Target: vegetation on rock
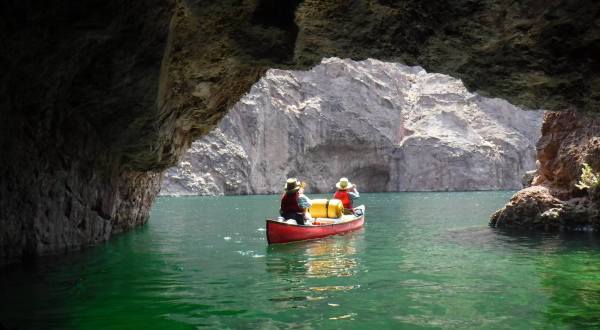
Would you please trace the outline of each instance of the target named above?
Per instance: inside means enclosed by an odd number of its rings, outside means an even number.
[[[595,190],[600,187],[600,174],[594,172],[591,166],[587,163],[583,163],[581,176],[580,180],[576,185],[577,188],[582,189]]]
[[[587,190],[589,196],[591,200],[598,200],[600,196],[600,173],[594,171],[592,167],[587,163],[583,163],[581,177],[579,181],[576,185],[576,187],[582,190]]]

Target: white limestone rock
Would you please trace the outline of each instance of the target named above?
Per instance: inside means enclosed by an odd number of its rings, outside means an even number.
[[[347,59],[329,58],[309,71],[288,71],[272,69],[228,113],[215,131],[195,142],[178,167],[166,171],[161,194],[171,195],[194,194],[206,195],[279,193],[287,177],[296,176],[308,183],[308,192],[331,192],[340,176],[346,176],[359,186],[360,191],[440,191],[518,189],[522,187],[521,180],[526,171],[535,169],[535,148],[542,122],[542,111],[524,111],[500,99],[487,99],[467,91],[460,80],[441,74],[428,73],[422,68],[371,60],[357,62]]]

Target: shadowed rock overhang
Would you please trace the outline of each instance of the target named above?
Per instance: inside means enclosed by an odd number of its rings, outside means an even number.
[[[517,105],[554,110],[573,109],[596,112],[600,101],[600,32],[598,1],[546,1],[467,0],[447,2],[399,1],[250,0],[246,1],[90,0],[76,2],[7,0],[0,3],[0,10],[5,14],[0,26],[2,76],[0,80],[0,153],[0,264],[20,260],[24,257],[66,251],[105,240],[112,235],[145,222],[159,185],[160,172],[175,162],[194,139],[208,132],[230,108],[268,68],[308,68],[325,57],[374,58],[422,66],[429,71],[448,74],[462,79],[470,90],[488,96],[501,97]]]

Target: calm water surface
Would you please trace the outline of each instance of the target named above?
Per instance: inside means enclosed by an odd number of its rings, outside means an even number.
[[[354,233],[308,242],[276,246],[266,245],[264,218],[275,212],[278,196],[160,198],[154,207],[149,224],[142,228],[119,236],[105,244],[68,256],[48,258],[26,266],[14,266],[0,271],[0,323],[7,328],[64,328],[68,329],[135,328],[297,328],[302,329],[465,328],[511,329],[596,327],[600,325],[600,241],[597,236],[585,233],[528,235],[502,232],[487,227],[488,216],[508,200],[512,192],[477,192],[473,193],[412,193],[364,194],[361,200],[367,207],[365,228]]]

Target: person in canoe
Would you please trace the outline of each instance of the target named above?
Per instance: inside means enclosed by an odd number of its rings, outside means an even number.
[[[281,202],[280,215],[286,219],[295,219],[298,225],[305,225],[305,219],[311,219],[310,215],[307,210],[311,207],[311,201],[304,193],[304,188],[306,184],[297,180],[296,178],[291,178],[286,181],[285,190],[281,198]]]
[[[360,195],[357,189],[357,185],[352,184],[347,178],[343,177],[336,184],[337,190],[332,198],[341,200],[344,208],[344,213],[348,214],[352,213],[353,205],[354,200],[360,197]]]

